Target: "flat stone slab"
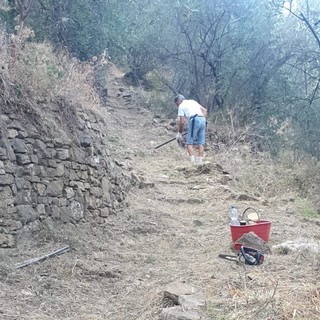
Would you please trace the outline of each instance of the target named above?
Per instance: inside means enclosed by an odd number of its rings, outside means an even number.
[[[192,295],[196,293],[197,291],[197,289],[190,285],[184,283],[178,282],[174,282],[169,284],[164,288],[164,297],[168,298],[172,300],[177,304],[179,304],[179,296],[188,295]]]
[[[178,307],[167,308],[162,310],[160,314],[160,319],[163,320],[197,320],[202,319],[197,311],[184,311],[182,307],[178,306]]]
[[[179,305],[183,307],[184,310],[194,310],[205,306],[206,302],[205,297],[200,293],[195,293],[197,294],[187,295],[180,295],[179,298]]]
[[[301,238],[290,241],[287,241],[283,243],[276,245],[274,245],[271,249],[279,253],[282,253],[290,251],[296,252],[299,251],[308,251],[314,253],[319,253],[320,251],[320,241],[316,241],[312,239],[306,239]]]

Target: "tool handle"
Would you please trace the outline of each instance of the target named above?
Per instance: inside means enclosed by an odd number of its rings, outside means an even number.
[[[155,149],[157,149],[175,140],[176,140],[176,138],[172,138],[174,139],[171,139],[155,147]],[[188,133],[183,133],[182,136],[184,136]]]
[[[177,139],[175,138],[172,139],[165,142],[160,145],[156,146],[155,149],[157,149]]]

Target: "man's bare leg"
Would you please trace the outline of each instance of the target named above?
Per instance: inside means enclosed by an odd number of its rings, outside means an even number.
[[[198,160],[198,164],[202,164],[203,163],[204,149],[204,145],[199,145],[198,148],[198,153],[199,157]]]
[[[194,163],[195,161],[195,159],[193,153],[193,145],[187,145],[187,149],[190,161]]]
[[[203,158],[204,152],[204,145],[199,145],[198,147],[198,151],[199,157]]]

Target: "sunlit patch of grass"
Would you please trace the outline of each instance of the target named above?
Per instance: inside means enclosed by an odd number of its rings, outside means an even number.
[[[207,314],[212,318],[210,319],[223,320],[231,319],[227,316],[223,315],[222,307],[218,304],[211,302],[206,304],[206,310]]]
[[[280,255],[288,255],[290,252],[290,248],[284,245],[278,247],[274,250],[272,251],[275,252]]]
[[[144,152],[140,150],[136,152],[137,157],[141,158],[145,158],[146,155],[145,152]]]
[[[108,142],[114,144],[119,143],[119,138],[118,137],[108,136]]]
[[[148,264],[152,264],[156,263],[157,260],[154,256],[150,255],[151,256],[147,256],[144,261],[144,262]]]
[[[311,202],[306,198],[298,198],[296,201],[296,206],[299,213],[303,216],[309,218],[320,218],[320,216],[319,214]]]

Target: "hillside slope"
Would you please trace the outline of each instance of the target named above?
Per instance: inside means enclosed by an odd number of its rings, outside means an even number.
[[[187,160],[186,151],[173,142],[155,151],[154,147],[174,137],[175,133],[168,124],[173,119],[155,119],[150,111],[140,106],[134,91],[123,85],[119,71],[111,65],[109,70],[107,106],[97,111],[105,118],[107,125],[108,141],[117,165],[137,181],[128,195],[128,207],[119,215],[112,215],[99,225],[88,222],[75,226],[65,225],[49,234],[41,233],[27,239],[16,248],[2,252],[0,295],[3,302],[0,308],[1,319],[18,319],[137,320],[165,319],[161,310],[173,304],[163,297],[163,289],[170,283],[177,282],[193,286],[205,297],[206,305],[197,309],[197,315],[191,313],[184,319],[259,319],[319,319],[320,293],[317,283],[319,276],[319,254],[306,249],[294,251],[286,250],[274,250],[265,256],[265,262],[260,266],[244,266],[218,258],[219,254],[232,254],[228,207],[234,202],[241,212],[249,206],[255,207],[264,219],[270,219],[272,223],[269,246],[273,246],[290,240],[305,239],[310,243],[319,239],[319,226],[311,219],[303,219],[294,211],[288,209],[294,205],[294,199],[288,195],[281,195],[277,198],[265,199],[262,193],[257,196],[235,190],[232,183],[238,173],[227,166],[224,171],[220,168],[226,166],[228,154],[211,149],[209,141],[205,165],[193,166]],[[70,245],[72,250],[61,256],[18,270],[12,268],[14,263],[47,253],[65,245]],[[259,174],[259,159],[254,161],[248,153],[248,162]],[[172,315],[170,319],[182,319]]]

